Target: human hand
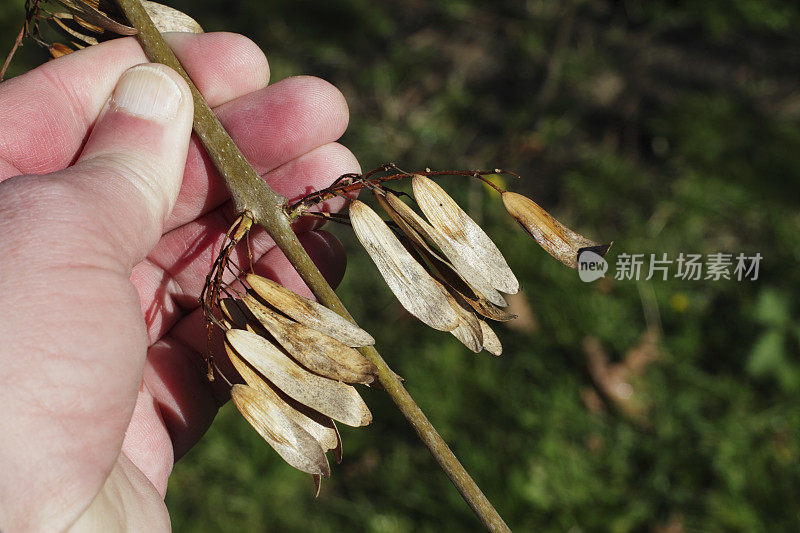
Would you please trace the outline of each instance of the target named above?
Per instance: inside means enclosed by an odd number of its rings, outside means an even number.
[[[208,270],[233,217],[226,190],[195,138],[190,139],[192,100],[184,81],[167,67],[151,64],[127,70],[147,60],[135,40],[129,38],[110,41],[60,58],[0,86],[0,402],[0,530],[127,529],[153,531],[170,529],[163,498],[174,461],[188,450],[206,430],[226,392],[214,391],[204,375],[205,326],[197,300]],[[349,114],[341,93],[324,81],[307,77],[290,78],[267,87],[269,72],[264,54],[245,38],[230,34],[168,34],[168,42],[246,157],[278,192],[292,199],[327,185],[341,174],[361,171],[350,151],[334,142],[345,130]],[[251,243],[256,271],[302,293],[308,290],[267,234],[255,230]],[[345,267],[341,245],[332,236],[306,223],[299,238],[331,283],[338,283]],[[238,264],[249,264],[245,249],[233,255]],[[340,210],[344,202],[336,198],[326,208]]]

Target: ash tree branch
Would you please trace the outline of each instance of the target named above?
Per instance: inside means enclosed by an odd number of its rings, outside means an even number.
[[[139,41],[151,60],[167,65],[181,74],[188,83],[194,98],[194,129],[229,189],[237,212],[248,212],[255,222],[265,228],[321,303],[354,322],[353,318],[314,264],[292,230],[285,198],[275,192],[251,167],[220,123],[150,19],[139,0],[116,0],[131,25],[137,29]],[[379,382],[416,431],[420,438],[487,529],[494,531],[510,531],[506,524],[377,351],[370,346],[361,349],[362,353],[377,366]]]

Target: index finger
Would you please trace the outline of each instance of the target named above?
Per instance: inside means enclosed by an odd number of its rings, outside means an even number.
[[[0,181],[15,174],[42,174],[64,169],[76,159],[93,124],[121,74],[131,67],[148,60],[134,38],[120,38],[96,45],[49,62],[27,73],[0,84]],[[269,78],[269,68],[263,52],[250,40],[240,35],[227,33],[192,34],[184,33],[164,34],[167,41],[210,105],[217,106],[266,86]]]

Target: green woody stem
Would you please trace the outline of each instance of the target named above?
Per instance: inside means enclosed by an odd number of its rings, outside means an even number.
[[[194,129],[230,190],[237,212],[249,212],[256,223],[266,229],[320,302],[349,319],[353,318],[307,254],[291,227],[290,219],[286,211],[286,199],[271,189],[251,167],[213,113],[151,21],[139,0],[117,0],[129,23],[138,29],[138,38],[147,54],[152,60],[169,66],[181,74],[191,88],[195,104]],[[377,366],[380,383],[407,419],[466,501],[490,531],[509,531],[508,527],[383,359],[373,347],[362,348],[362,353]]]

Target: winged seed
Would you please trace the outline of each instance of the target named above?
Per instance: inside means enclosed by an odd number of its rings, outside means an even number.
[[[248,274],[246,278],[247,282],[258,295],[281,312],[298,322],[323,333],[351,347],[359,347],[372,345],[376,342],[371,335],[339,314],[318,303],[300,296],[271,280],[254,274]]]
[[[98,34],[103,33],[103,28],[90,23],[84,20],[78,16],[74,16],[73,19],[75,23],[79,25],[85,29]]]
[[[505,322],[517,318],[517,315],[511,313],[489,301],[473,291],[465,293],[458,291],[466,302],[479,314],[492,320]]]
[[[95,7],[81,0],[57,0],[70,10],[85,20],[85,21],[109,31],[123,36],[136,35],[138,32],[136,28],[122,24],[112,19]]]
[[[567,266],[578,269],[578,255],[581,249],[587,248],[604,257],[611,245],[604,245],[594,242],[564,226],[531,199],[516,193],[507,191],[502,193],[502,199],[507,211],[536,241],[543,248],[551,255]]]
[[[441,288],[424,268],[409,253],[377,213],[362,202],[356,200],[350,204],[350,219],[356,235],[370,256],[389,287],[406,310],[434,329],[450,332],[458,326],[459,318],[449,304]]]
[[[55,43],[49,46],[49,51],[53,59],[58,58],[73,52],[74,50],[65,45],[61,43]]]
[[[356,350],[321,332],[282,316],[266,307],[250,294],[246,294],[241,298],[250,312],[269,332],[294,359],[313,372],[326,377],[348,383],[371,383],[377,371],[376,366]]]
[[[438,229],[448,240],[451,245],[451,251],[442,249],[459,271],[465,266],[490,282],[491,286],[500,291],[511,294],[518,292],[519,283],[498,248],[488,236],[458,205],[439,185],[429,178],[416,174],[412,179],[412,185],[417,203],[434,228]],[[480,286],[468,279],[472,285],[481,290]]]
[[[52,23],[59,27],[56,28],[75,38],[90,46],[98,44],[98,40],[95,38],[77,31],[68,26],[62,19],[68,20],[73,19],[77,22],[80,18],[74,18],[67,14],[56,14],[51,19]],[[99,32],[103,32],[101,28]]]
[[[483,345],[483,339],[482,330],[478,319],[461,297],[454,291],[448,294],[450,304],[459,316],[459,326],[451,332],[459,341],[472,351],[476,353],[481,352]]]
[[[496,356],[500,356],[502,353],[502,346],[498,337],[485,321],[479,320],[483,335],[483,347],[489,352]]]
[[[197,33],[203,33],[203,29],[198,22],[186,14],[178,10],[159,3],[148,1],[142,1],[143,6],[156,27],[161,33],[172,32]]]
[[[482,315],[495,320],[504,321],[513,320],[517,316],[502,309],[508,305],[503,296],[493,288],[487,286],[486,292],[490,298],[476,290],[456,271],[451,263],[441,257],[433,250],[416,230],[410,226],[398,212],[380,195],[376,194],[378,201],[382,207],[398,224],[405,234],[412,241],[413,249],[427,260],[434,269],[433,276],[440,283],[454,290],[476,311]]]
[[[411,227],[417,234],[417,238],[411,237],[418,247],[424,248],[421,252],[433,257],[432,261],[437,269],[441,271],[442,264],[450,267],[467,283],[487,299],[499,306],[504,306],[506,302],[487,277],[476,265],[475,255],[472,250],[466,250],[460,251],[460,247],[448,236],[427,222],[410,207],[390,192],[386,190],[385,201],[394,212],[386,211],[394,219],[399,218],[404,222],[406,227]],[[428,246],[422,236],[436,245],[449,260],[452,264],[446,262]],[[417,244],[418,241],[425,244]]]
[[[343,383],[313,374],[301,367],[266,339],[250,331],[231,329],[226,332],[226,339],[239,356],[250,364],[270,382],[290,397],[301,403],[345,424],[356,427],[370,424],[372,417],[370,411],[354,387]]]
[[[226,351],[234,367],[247,384],[251,387],[261,391],[271,398],[276,405],[280,406],[288,417],[314,437],[325,451],[339,447],[338,431],[330,418],[320,415],[322,422],[313,419],[301,412],[281,398],[278,394],[265,380],[237,355],[226,342],[225,344]]]
[[[232,298],[225,298],[218,301],[223,320],[229,328],[234,328],[243,329],[248,322],[247,318],[239,306],[236,300]]]
[[[290,465],[306,473],[322,475],[326,477],[330,476],[330,468],[323,449],[314,437],[289,418],[283,411],[264,391],[250,387],[246,385],[234,384],[231,393],[231,397],[237,408],[245,418],[277,453]]]

